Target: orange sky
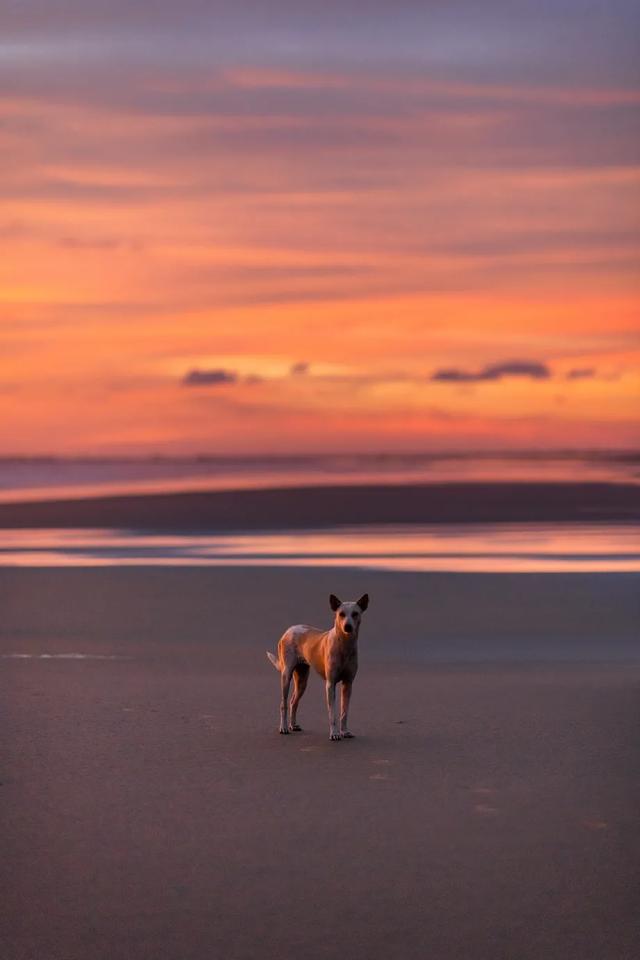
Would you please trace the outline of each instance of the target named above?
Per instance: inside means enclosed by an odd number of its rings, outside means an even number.
[[[488,38],[486,56],[454,42],[444,59],[428,48],[410,58],[406,50],[417,9],[406,4],[407,27],[384,44],[384,23],[365,48],[355,34],[330,56],[312,48],[314,21],[293,23],[297,47],[284,31],[249,42],[246,22],[230,23],[224,53],[197,43],[204,27],[196,17],[175,40],[165,7],[157,5],[159,41],[148,48],[144,21],[127,23],[127,5],[89,5],[97,21],[80,21],[74,46],[59,25],[29,17],[29,3],[0,43],[2,192],[0,227],[0,454],[75,454],[554,447],[630,447],[637,443],[640,358],[638,339],[638,156],[634,125],[640,94],[621,36],[602,34],[600,68],[577,55],[571,69],[553,60],[553,6],[536,47],[517,48],[526,25],[495,19],[507,29]]]

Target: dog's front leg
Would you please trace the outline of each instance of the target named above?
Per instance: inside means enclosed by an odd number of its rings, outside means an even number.
[[[348,729],[348,715],[352,686],[352,680],[343,680],[341,686],[341,699],[340,722],[340,735],[344,738],[352,738],[353,736]]]
[[[339,740],[340,736],[337,725],[336,716],[336,685],[335,681],[326,680],[326,696],[328,713],[330,730],[330,741]]]

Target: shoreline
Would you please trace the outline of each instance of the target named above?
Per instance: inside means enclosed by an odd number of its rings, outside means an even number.
[[[308,529],[377,524],[456,524],[533,522],[562,523],[599,522],[640,522],[640,486],[622,483],[526,482],[462,482],[454,483],[303,486],[199,492],[136,494],[62,500],[0,502],[0,529],[69,528],[106,528],[140,530],[203,530],[220,531]]]

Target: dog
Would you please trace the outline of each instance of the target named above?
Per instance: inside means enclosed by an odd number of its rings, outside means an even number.
[[[278,657],[267,650],[267,656],[272,664],[281,673],[280,735],[302,730],[297,721],[297,711],[300,700],[305,691],[311,666],[325,679],[326,698],[329,720],[329,735],[331,742],[355,736],[348,730],[348,713],[352,687],[358,668],[357,642],[362,615],[369,606],[369,594],[365,594],[357,601],[342,602],[332,593],[328,599],[335,618],[332,628],[325,632],[307,625],[296,625],[289,628],[280,639],[278,646]],[[336,687],[337,683],[342,683],[341,690],[339,728],[336,716]],[[289,690],[292,678],[295,690],[288,705]]]

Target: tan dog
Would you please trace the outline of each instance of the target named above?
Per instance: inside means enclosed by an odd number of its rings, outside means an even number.
[[[331,740],[354,737],[347,728],[349,704],[352,686],[358,667],[357,642],[362,613],[368,608],[369,598],[366,593],[356,602],[342,602],[334,595],[330,595],[330,607],[336,613],[333,628],[324,632],[307,625],[296,625],[289,628],[279,640],[277,657],[267,651],[268,658],[281,675],[280,733],[285,734],[302,730],[297,723],[297,707],[306,687],[311,665],[322,676],[325,681]],[[337,683],[341,683],[340,725],[338,730],[335,704]],[[288,696],[292,677],[294,682],[294,691],[288,708]]]

